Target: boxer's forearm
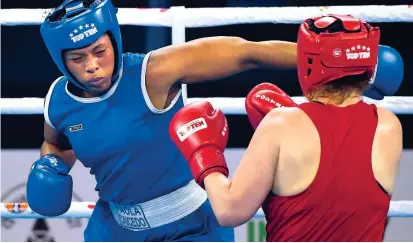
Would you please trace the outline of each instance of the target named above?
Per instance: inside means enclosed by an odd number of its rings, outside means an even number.
[[[214,213],[219,221],[220,225],[228,227],[235,227],[243,224],[251,218],[251,216],[245,214],[245,210],[242,210],[238,201],[231,194],[231,181],[224,175],[220,173],[212,173],[205,178],[204,181],[205,188],[207,192],[209,200],[212,206]]]
[[[72,168],[77,159],[75,155],[73,150],[63,150],[56,146],[46,141],[44,141],[41,147],[41,156],[48,154],[54,154],[62,158],[65,163],[69,165],[70,168]]]
[[[262,42],[249,42],[248,46],[248,61],[254,63],[259,67],[276,68],[296,68],[297,45],[293,42],[279,41],[264,41]]]
[[[296,43],[283,41],[271,41],[255,42],[236,37],[221,37],[215,37],[203,38],[191,41],[181,45],[175,45],[162,48],[152,52],[146,71],[146,80],[147,88],[160,90],[169,90],[172,85],[177,82],[188,83],[193,83],[205,81],[221,79],[245,71],[258,68],[296,68]]]

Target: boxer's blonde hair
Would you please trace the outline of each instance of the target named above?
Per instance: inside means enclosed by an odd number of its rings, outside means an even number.
[[[342,104],[346,99],[355,96],[360,96],[369,86],[369,81],[366,73],[358,75],[346,76],[333,81],[314,89],[307,94],[307,99],[311,101],[317,98],[329,98],[333,102],[338,105]]]

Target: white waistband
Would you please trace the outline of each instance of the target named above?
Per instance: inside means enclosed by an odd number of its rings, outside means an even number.
[[[166,195],[153,199],[149,201],[134,205],[121,205],[110,202],[109,203],[112,213],[118,224],[127,229],[135,231],[139,231],[157,227],[179,220],[197,210],[207,199],[207,193],[192,179],[187,185],[172,192]]]

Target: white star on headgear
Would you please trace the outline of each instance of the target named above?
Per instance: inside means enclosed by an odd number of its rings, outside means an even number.
[[[371,48],[367,47],[367,51],[370,51],[370,49]]]
[[[346,52],[350,52],[350,48],[349,50],[347,47]]]
[[[92,22],[91,27],[94,27],[96,25],[93,23]]]
[[[80,31],[81,29],[82,31],[83,27],[81,24],[78,28],[79,28]]]
[[[363,45],[362,48],[364,50],[367,48]]]
[[[85,28],[89,28],[89,24],[85,24]]]
[[[354,52],[355,48],[354,45],[353,47],[352,45],[351,50],[353,50]]]
[[[357,49],[360,49],[362,47],[359,45],[357,45]]]
[[[72,37],[73,37],[73,33],[70,33],[69,36]]]
[[[76,29],[72,32],[77,33],[78,33],[78,30]]]

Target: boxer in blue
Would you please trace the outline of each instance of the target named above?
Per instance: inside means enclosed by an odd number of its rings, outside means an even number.
[[[213,213],[205,192],[195,181],[185,160],[169,137],[168,128],[172,116],[183,106],[180,83],[192,83],[221,78],[258,67],[296,67],[296,43],[277,41],[251,42],[235,37],[220,37],[206,38],[155,50],[145,55],[128,53],[123,54],[121,36],[115,8],[109,0],[67,0],[49,14],[40,28],[42,37],[55,63],[64,75],[53,82],[45,99],[44,115],[45,119],[44,132],[45,139],[41,149],[41,158],[34,163],[28,178],[27,195],[29,205],[37,213],[47,216],[56,216],[65,213],[71,204],[73,182],[69,172],[77,159],[95,175],[99,198],[84,234],[85,241],[234,241],[234,229],[221,227]]]

